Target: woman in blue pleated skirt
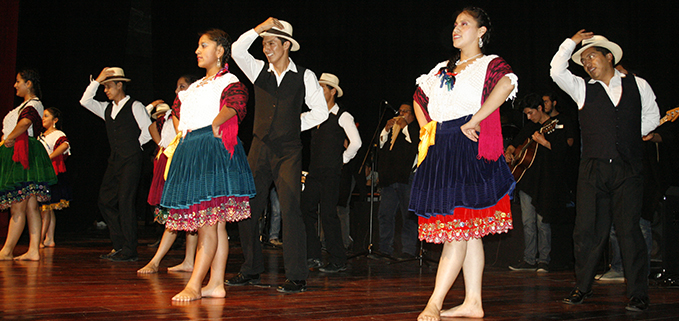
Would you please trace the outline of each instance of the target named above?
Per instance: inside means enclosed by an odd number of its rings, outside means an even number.
[[[173,230],[198,231],[198,249],[192,274],[184,290],[173,297],[172,301],[190,301],[208,297],[225,297],[224,278],[229,246],[225,223],[250,218],[249,198],[255,196],[255,186],[242,144],[237,136],[239,122],[245,117],[248,95],[247,88],[229,71],[225,61],[230,57],[231,40],[223,30],[213,29],[200,36],[196,53],[199,67],[206,69],[206,76],[190,85],[188,89],[178,93],[172,111],[179,133],[174,144],[165,150],[166,155],[171,155],[168,160],[168,170],[160,205],[170,210],[165,227]],[[208,284],[203,288],[202,283],[207,271],[211,269]]]

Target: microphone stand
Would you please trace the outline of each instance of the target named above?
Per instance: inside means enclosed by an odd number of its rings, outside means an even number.
[[[380,136],[378,135],[382,130],[382,122],[386,113],[387,108],[382,108],[385,102],[386,101],[380,101],[380,116],[374,133],[370,143],[370,149],[367,151],[363,161],[359,169],[359,174],[363,173],[366,162],[369,155],[372,155],[371,162],[371,170],[370,203],[369,228],[369,244],[366,251],[361,252],[353,255],[347,259],[351,259],[362,256],[367,256],[373,254],[372,250],[373,244],[373,233],[374,201],[375,185],[374,177],[371,173],[375,171],[376,166],[378,146],[379,141],[375,139]]]

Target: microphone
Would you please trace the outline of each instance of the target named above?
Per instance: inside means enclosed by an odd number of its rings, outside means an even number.
[[[388,101],[384,100],[381,102],[389,109],[394,112],[395,115],[398,115],[399,113],[399,111],[397,110],[388,103]]]

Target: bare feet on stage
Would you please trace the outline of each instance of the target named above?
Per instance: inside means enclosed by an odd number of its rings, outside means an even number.
[[[38,261],[40,260],[40,256],[39,252],[36,251],[32,252],[30,251],[18,257],[14,257],[14,260],[19,261]]]
[[[13,260],[13,255],[12,257],[11,253],[7,254],[3,253],[0,252],[0,261],[9,261]]]
[[[430,304],[428,304],[418,317],[417,321],[439,321],[440,319],[440,310],[436,307]]]
[[[50,248],[55,247],[55,242],[53,241],[46,241],[43,243],[41,243],[39,247],[42,248]]]
[[[158,264],[157,264],[152,261],[145,266],[137,271],[138,274],[153,274],[158,272]]]
[[[170,267],[168,268],[168,272],[192,272],[193,270],[193,262],[187,262],[185,261],[180,264],[172,267]]]
[[[201,293],[203,298],[223,298],[227,295],[226,294],[223,281],[222,283],[221,281],[221,285],[222,286],[218,285],[214,287],[208,288],[208,286],[204,287],[201,289]]]
[[[443,317],[455,317],[476,318],[484,318],[484,312],[481,304],[467,303],[463,303],[463,304],[453,308],[446,310],[441,311],[440,316]]]
[[[201,293],[192,289],[186,288],[172,298],[172,301],[189,302],[187,301],[201,300]]]
[[[481,304],[463,303],[463,304],[453,308],[446,310],[441,310],[432,304],[428,304],[418,317],[417,321],[440,321],[442,316],[447,318],[452,317],[479,318],[484,318],[484,312]]]

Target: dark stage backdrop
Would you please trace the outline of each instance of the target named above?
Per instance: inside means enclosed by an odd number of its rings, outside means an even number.
[[[197,32],[213,27],[224,29],[235,39],[243,32],[272,16],[291,22],[302,50],[291,54],[294,61],[316,72],[331,72],[339,76],[345,95],[341,101],[356,118],[366,147],[377,124],[381,102],[387,100],[397,109],[400,102],[412,100],[415,78],[451,55],[452,12],[472,2],[442,1],[177,1],[172,0],[66,1],[23,0],[20,4],[17,68],[32,66],[42,73],[45,106],[55,106],[64,110],[64,129],[72,143],[73,156],[68,163],[76,191],[70,214],[63,216],[75,230],[91,223],[97,215],[96,198],[109,150],[103,122],[80,106],[78,101],[89,80],[89,75],[96,77],[105,66],[121,66],[132,80],[128,93],[146,104],[158,98],[173,101],[176,78],[185,73],[202,74],[196,66],[194,51],[197,45]],[[654,89],[662,111],[678,105],[670,93],[678,87],[673,49],[677,38],[676,9],[649,1],[474,1],[489,13],[495,29],[488,50],[505,58],[519,77],[520,97],[530,92],[556,88],[549,77],[549,62],[561,42],[581,28],[605,35],[624,49],[623,62],[649,82]],[[252,108],[241,126],[240,137],[249,146],[253,113]],[[563,94],[559,104],[573,114],[573,103]],[[256,42],[250,51],[259,59],[263,59],[260,42]],[[231,70],[251,87],[235,64],[231,63]],[[577,66],[571,70],[583,76],[581,68]],[[502,107],[511,109],[511,103]]]

